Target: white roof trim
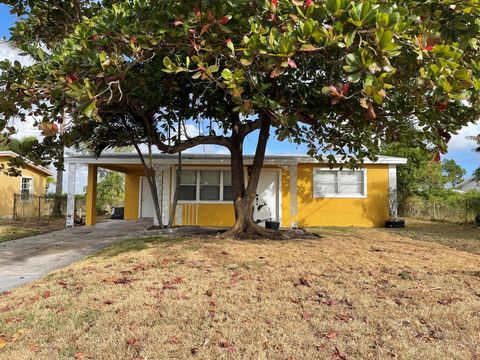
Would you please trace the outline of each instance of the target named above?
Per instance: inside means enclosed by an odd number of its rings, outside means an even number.
[[[37,165],[33,162],[27,159],[25,159],[25,161],[26,165],[34,169],[47,175],[48,176],[53,176],[53,172],[46,168],[42,166]],[[0,151],[0,157],[21,157],[20,155],[12,151]]]
[[[73,156],[65,158],[65,163],[85,164],[100,165],[100,164],[109,165],[124,165],[141,164],[137,154],[126,154],[105,154],[98,158],[91,156]],[[264,161],[264,165],[275,165],[284,166],[300,164],[304,163],[309,164],[315,164],[326,163],[326,161],[322,162],[314,158],[308,156],[288,155],[266,155]],[[226,165],[230,163],[230,155],[222,155],[184,154],[181,161],[185,164]],[[377,161],[365,160],[363,164],[376,164],[397,165],[406,164],[408,159],[384,156],[379,156]],[[156,164],[171,164],[173,165],[178,163],[178,155],[154,154],[153,159]],[[252,165],[254,156],[252,155],[244,155],[244,161],[245,165]],[[341,164],[341,157],[337,157],[337,162]]]

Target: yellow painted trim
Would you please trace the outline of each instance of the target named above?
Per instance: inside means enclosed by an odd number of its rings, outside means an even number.
[[[97,176],[97,165],[88,165],[87,189],[86,198],[86,226],[96,225],[96,210]]]

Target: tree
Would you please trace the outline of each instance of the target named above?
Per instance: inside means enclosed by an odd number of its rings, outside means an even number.
[[[242,237],[263,236],[267,234],[253,222],[253,203],[269,135],[298,143],[307,143],[309,155],[335,162],[334,152],[349,166],[356,166],[366,158],[375,159],[384,143],[409,140],[424,141],[443,151],[452,133],[479,117],[480,64],[478,60],[479,5],[476,0],[457,2],[439,0],[434,2],[390,0],[384,1],[300,1],[296,0],[176,1],[127,0],[90,2],[50,1],[7,2],[21,18],[15,27],[13,39],[40,63],[27,69],[3,62],[3,84],[9,85],[5,100],[9,114],[16,114],[36,103],[41,114],[46,109],[52,117],[43,116],[41,124],[49,132],[60,119],[51,115],[57,109],[67,107],[77,130],[86,124],[91,128],[124,117],[137,124],[143,123],[149,141],[164,153],[177,153],[198,145],[208,144],[224,146],[230,151],[236,222],[229,235]],[[243,145],[245,137],[255,131],[260,132],[250,178],[246,186],[243,177]],[[175,136],[178,121],[195,123],[202,130],[199,135],[180,139]],[[47,108],[40,106],[46,98],[51,102]]]
[[[464,178],[466,174],[466,170],[456,163],[452,158],[448,160],[443,160],[441,167],[442,167],[442,173],[444,180],[446,186],[453,188],[459,184],[464,181]]]
[[[112,207],[120,205],[123,201],[124,195],[124,177],[119,173],[111,171],[108,171],[98,184],[97,187],[97,208],[103,211],[108,210]]]

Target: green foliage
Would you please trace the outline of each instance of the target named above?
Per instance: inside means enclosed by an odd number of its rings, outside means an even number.
[[[4,143],[0,143],[0,151],[11,151],[16,153],[21,156],[28,158],[30,157],[32,150],[38,143],[37,137],[25,137],[21,139],[11,138],[5,139]]]
[[[473,172],[473,176],[475,180],[475,181],[480,182],[480,168],[478,168]]]
[[[229,146],[238,139],[230,136],[240,125],[247,134],[258,128],[258,118],[267,118],[278,139],[307,144],[309,155],[320,157],[332,152],[342,155],[344,161],[353,166],[365,158],[375,159],[384,143],[414,139],[429,143],[442,150],[446,149],[446,140],[463,126],[477,119],[480,113],[480,63],[478,57],[480,34],[480,6],[477,0],[453,1],[387,0],[358,1],[348,0],[314,1],[310,4],[292,0],[252,2],[248,0],[176,1],[123,0],[113,1],[17,1],[4,0],[20,17],[14,28],[13,40],[38,63],[26,68],[7,62],[1,63],[0,85],[6,89],[1,101],[3,116],[0,122],[8,135],[16,130],[6,120],[15,115],[21,118],[35,105],[36,118],[47,136],[47,145],[61,140],[52,125],[62,123],[65,110],[74,115],[62,140],[68,144],[95,138],[99,151],[119,140],[111,130],[121,121],[124,128],[138,130],[132,138],[138,141],[152,140],[163,152],[174,152],[201,144]],[[178,140],[172,130],[179,119],[188,120],[205,129],[197,138],[184,141],[177,147],[169,147]],[[130,145],[129,138],[124,136],[120,144]]]
[[[397,167],[397,175],[400,200],[402,202],[411,197],[421,197],[426,199],[451,197],[457,194],[452,189],[452,187],[463,181],[463,176],[467,173],[453,160],[445,160],[441,163],[435,163],[433,151],[420,147],[412,147],[398,143],[393,143],[384,148],[383,155],[403,157],[408,159],[407,165],[401,165]]]
[[[442,172],[444,179],[445,184],[449,187],[454,187],[463,182],[466,174],[466,170],[459,165],[452,159],[448,160],[444,160],[442,163]]]
[[[123,205],[124,196],[125,192],[124,180],[124,176],[118,172],[108,171],[103,178],[97,185],[97,209],[101,211],[110,211],[111,207]]]

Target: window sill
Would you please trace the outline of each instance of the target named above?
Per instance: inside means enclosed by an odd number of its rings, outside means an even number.
[[[361,199],[366,199],[367,197],[367,195],[337,195],[331,194],[333,195],[314,195],[313,198],[318,199]]]
[[[179,203],[177,204],[181,205],[183,204],[188,205],[188,204],[192,205],[211,204],[232,204],[233,206],[233,200],[223,201],[206,201],[186,200],[182,200],[177,202]]]

